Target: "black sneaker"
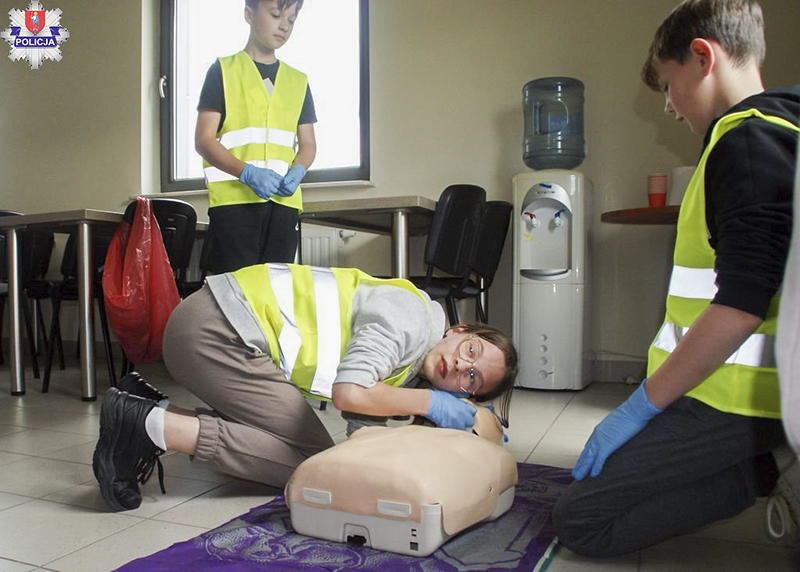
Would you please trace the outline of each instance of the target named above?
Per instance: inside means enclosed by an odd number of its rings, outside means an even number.
[[[163,393],[145,380],[138,372],[130,372],[118,381],[117,388],[121,391],[158,402],[169,397]]]
[[[157,405],[153,401],[123,392],[111,387],[105,394],[101,410],[100,437],[93,456],[93,468],[100,487],[103,498],[113,511],[122,511],[138,508],[141,504],[142,498],[138,484],[146,484],[157,464],[159,481],[161,492],[165,493],[163,478],[163,467],[158,457],[165,452],[155,445],[146,434],[145,425],[146,415]]]

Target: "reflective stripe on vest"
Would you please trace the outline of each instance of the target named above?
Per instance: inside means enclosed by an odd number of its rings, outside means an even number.
[[[271,169],[282,175],[286,174],[295,158],[297,125],[306,95],[307,85],[307,76],[281,61],[278,70],[272,95],[268,94],[262,78],[253,60],[243,51],[232,56],[219,59],[222,74],[226,113],[225,120],[218,134],[218,141],[237,158],[254,166]],[[266,202],[235,177],[215,167],[204,161],[204,172],[209,192],[209,207],[239,204]],[[270,200],[300,210],[303,204],[300,188],[290,197],[272,196]]]
[[[711,150],[724,135],[748,119],[768,121],[786,128],[800,131],[796,125],[777,117],[767,116],[754,109],[723,116],[715,126],[693,175],[680,208],[673,266],[667,297],[665,321],[648,351],[648,376],[652,375],[669,356],[698,317],[710,304],[717,292],[715,265],[716,253],[709,243],[705,214],[705,167]],[[775,296],[771,301],[766,319],[714,373],[687,394],[719,410],[749,416],[780,418],[780,404],[774,350],[774,343],[779,297]]]
[[[751,334],[733,354],[726,359],[725,363],[742,365],[751,367],[776,368],[776,362],[774,350],[774,336],[763,334]],[[690,327],[682,327],[666,322],[662,326],[653,342],[653,346],[671,354],[688,331]]]
[[[352,300],[359,285],[387,285],[405,288],[426,302],[424,298],[409,281],[398,279],[376,279],[356,269],[323,268],[290,264],[274,264],[270,263],[241,269],[233,273],[265,334],[273,360],[283,372],[306,396],[329,401],[339,364],[352,334]],[[380,381],[388,385],[401,386],[406,380],[413,363],[394,371],[390,377]]]

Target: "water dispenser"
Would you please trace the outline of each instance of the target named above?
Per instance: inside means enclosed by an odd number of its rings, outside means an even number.
[[[547,389],[582,389],[589,381],[589,317],[586,302],[587,292],[587,241],[591,212],[591,184],[579,171],[554,170],[520,173],[513,180],[514,202],[514,220],[513,337],[520,353],[520,367],[517,384],[524,387]]]

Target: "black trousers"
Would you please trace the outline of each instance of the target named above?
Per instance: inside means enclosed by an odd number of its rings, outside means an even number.
[[[553,521],[560,543],[574,552],[586,556],[611,556],[635,551],[722,519],[733,517],[754,504],[756,498],[770,493],[777,479],[777,468],[770,451],[786,441],[781,421],[724,413],[692,398],[683,397],[654,418],[644,429],[609,457],[600,475],[571,483],[554,508]]]
[[[208,209],[209,225],[208,238],[212,240],[210,271],[215,274],[234,271],[243,267],[270,262],[292,263],[295,259],[299,237],[299,217],[296,209],[268,201],[264,203],[220,206]]]

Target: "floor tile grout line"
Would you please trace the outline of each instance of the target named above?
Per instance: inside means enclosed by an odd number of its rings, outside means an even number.
[[[57,557],[40,566],[45,567],[59,560],[77,552],[80,551],[120,533],[124,532],[134,526],[136,526],[147,520],[146,518],[138,517],[131,515],[126,515],[126,516],[139,519],[139,521],[133,523],[105,536],[85,545],[70,551]],[[102,514],[106,514],[101,511],[98,511],[94,509],[86,509]]]
[[[557,421],[570,405],[574,399],[576,394],[573,393],[570,397],[565,403],[557,415],[553,419],[544,432],[540,438],[532,448],[526,457],[524,462],[528,463],[527,462],[530,457],[535,451],[539,445],[548,435]]]

